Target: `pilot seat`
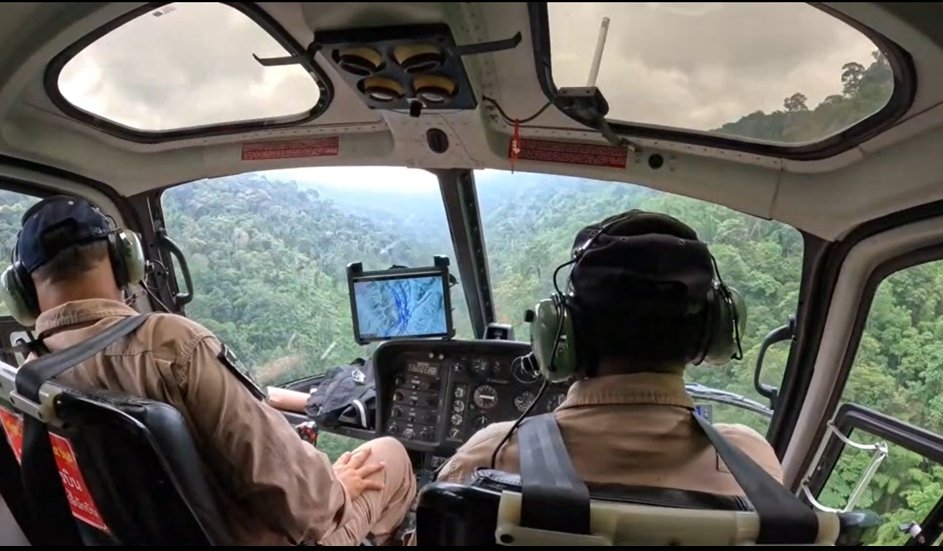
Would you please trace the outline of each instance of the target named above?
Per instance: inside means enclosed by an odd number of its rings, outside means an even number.
[[[805,545],[860,545],[872,538],[883,521],[871,511],[829,513],[815,510],[790,493],[747,456],[724,440],[706,421],[692,413],[746,494],[746,498],[660,488],[585,484],[574,471],[554,417],[551,413],[525,419],[520,428],[520,476],[492,470],[480,470],[469,484],[435,482],[422,489],[418,498],[416,542],[420,546],[563,545],[567,546],[634,545],[643,546],[788,544]]]
[[[48,381],[139,326],[146,315],[130,317],[78,346],[42,356],[19,369],[0,363],[0,384],[5,398],[17,411],[1,411],[11,450],[20,462],[30,518],[24,532],[33,545],[51,544],[80,545],[227,545],[227,526],[200,460],[200,455],[181,414],[169,404],[110,392],[83,392]]]

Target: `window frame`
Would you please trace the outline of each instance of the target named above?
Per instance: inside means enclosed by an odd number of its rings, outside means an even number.
[[[943,242],[939,241],[934,243],[899,253],[876,265],[867,276],[854,316],[851,329],[834,384],[821,416],[821,421],[816,428],[812,439],[813,445],[799,460],[797,476],[792,485],[792,490],[797,490],[802,479],[816,467],[817,448],[827,436],[829,421],[835,416],[858,352],[877,289],[885,279],[903,270],[943,259]],[[830,267],[826,266],[824,277],[830,279],[826,296],[818,303],[822,305],[822,318],[810,335],[812,345],[803,355],[805,359],[799,360],[804,367],[800,404],[805,401],[812,375],[812,368],[817,358],[825,327],[826,315],[834,297],[836,283],[845,259],[858,243],[883,232],[936,218],[943,207],[943,202],[935,202],[890,215],[862,226],[853,235],[838,244],[839,249]],[[802,409],[802,405],[794,408],[792,417],[779,435],[786,447],[791,440]]]
[[[153,2],[132,10],[91,32],[72,44],[53,58],[44,72],[43,83],[46,93],[55,106],[69,117],[119,138],[137,143],[155,144],[198,137],[224,136],[263,128],[274,129],[306,123],[319,117],[327,110],[333,100],[334,88],[329,76],[314,59],[313,53],[297,42],[271,16],[255,3],[218,2],[222,5],[240,12],[262,28],[292,56],[297,56],[300,64],[309,74],[319,89],[318,101],[308,112],[297,115],[224,123],[217,123],[163,131],[147,131],[130,127],[84,110],[69,102],[62,94],[58,84],[60,75],[66,64],[90,45],[115,29],[143,15],[174,2]]]
[[[668,141],[738,151],[802,161],[822,160],[845,152],[874,137],[892,126],[911,108],[916,92],[916,70],[911,56],[898,45],[883,35],[820,3],[807,3],[810,7],[819,9],[855,29],[869,39],[884,55],[891,67],[894,77],[893,92],[886,105],[879,111],[839,133],[813,143],[793,146],[726,136],[697,130],[673,128],[636,122],[606,119],[615,134],[636,138]],[[566,108],[568,101],[560,96],[559,89],[553,81],[548,6],[548,2],[529,2],[528,6],[537,78],[548,101],[575,121],[590,128],[595,128],[594,120]],[[606,91],[600,89],[604,96]]]
[[[838,407],[856,359],[877,290],[886,279],[907,269],[937,261],[943,260],[943,243],[937,243],[915,249],[888,259],[881,263],[870,273],[866,282],[856,311],[851,334],[839,370],[837,379],[828,401],[825,413],[827,418],[831,418]],[[820,430],[820,434],[824,434],[824,425]]]

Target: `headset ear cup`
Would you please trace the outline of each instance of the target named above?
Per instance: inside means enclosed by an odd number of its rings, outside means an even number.
[[[546,381],[555,382],[566,380],[574,374],[578,366],[576,339],[571,315],[559,296],[555,294],[553,298],[540,301],[535,309],[531,330],[532,349],[542,376]]]
[[[119,234],[120,257],[121,256],[124,264],[126,277],[125,284],[132,284],[142,282],[145,276],[146,262],[140,237],[136,232],[126,230],[122,230]]]
[[[579,367],[578,345],[574,323],[573,312],[567,298],[567,304],[561,304],[563,319],[561,335],[553,364],[554,369],[549,378],[550,382],[560,382],[568,379],[576,373]]]
[[[542,376],[546,377],[550,371],[549,366],[555,345],[556,335],[560,321],[560,311],[556,306],[553,299],[544,299],[537,304],[534,310],[534,314],[530,329],[532,349],[536,362]]]
[[[745,333],[747,313],[745,301],[742,295],[735,289],[723,286],[715,282],[712,299],[709,303],[709,315],[713,321],[706,345],[706,351],[704,357],[705,362],[712,365],[723,365],[733,359],[738,351],[738,340]]]
[[[39,313],[34,290],[31,279],[24,283],[15,266],[9,266],[0,275],[0,296],[11,316],[21,325],[25,327],[32,327],[35,323]]]
[[[139,236],[134,232],[126,230],[120,230],[109,235],[109,255],[117,285],[123,287],[132,283],[137,283],[143,280],[145,272],[145,260],[141,243]]]

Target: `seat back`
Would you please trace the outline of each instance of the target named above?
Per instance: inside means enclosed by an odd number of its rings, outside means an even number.
[[[855,545],[875,532],[882,522],[871,512],[835,513],[811,509],[774,479],[746,454],[734,447],[708,423],[692,411],[692,419],[702,430],[743,490],[746,499],[655,487],[625,487],[608,483],[602,492],[586,483],[573,467],[555,416],[551,413],[525,418],[519,428],[520,476],[483,470],[467,485],[436,483],[422,489],[417,507],[417,544],[422,545],[528,545],[533,546],[636,545],[641,546],[778,544],[791,545]]]
[[[0,361],[0,416],[7,441],[17,461],[41,460],[43,453],[31,452],[37,444],[24,437],[24,418],[45,427],[54,462],[38,462],[31,469],[33,476],[24,479],[24,488],[31,506],[62,514],[49,515],[63,519],[37,518],[34,524],[54,536],[53,541],[67,540],[69,531],[85,545],[115,544],[122,545],[224,545],[229,543],[228,526],[206,472],[201,457],[182,416],[175,408],[165,403],[107,391],[82,392],[51,382],[43,385],[39,403],[33,404],[10,394],[17,369]],[[65,498],[44,494],[48,484],[60,484],[65,491]]]
[[[86,544],[103,543],[126,545],[211,545],[226,544],[226,524],[214,492],[208,483],[200,456],[180,412],[168,404],[110,392],[82,393],[66,388],[54,398],[53,405],[60,425],[49,427],[54,451],[73,514],[79,521],[80,532]]]
[[[51,381],[139,328],[151,314],[126,317],[73,347],[43,353],[18,369],[0,361],[0,400],[8,401],[21,413],[10,419],[4,416],[4,429],[22,467],[22,479],[31,518],[48,526],[48,537],[37,538],[53,544],[188,545],[228,544],[226,524],[185,421],[178,411],[168,404],[111,391],[82,392]]]
[[[502,490],[494,484],[483,486],[436,482],[423,488],[418,499],[416,541],[418,546],[573,545],[627,545],[650,546],[685,545],[755,545],[759,530],[759,517],[755,512],[743,510],[737,505],[719,495],[717,500],[705,499],[703,494],[671,490],[625,488],[619,499],[598,499],[594,496],[591,502],[591,534],[585,535],[525,528],[520,524],[521,492],[513,484]],[[820,531],[815,545],[860,545],[873,537],[882,522],[877,516],[867,510],[845,513],[817,512]],[[722,508],[690,507],[694,504],[707,505],[713,503]],[[671,505],[674,500],[679,500],[678,506]]]

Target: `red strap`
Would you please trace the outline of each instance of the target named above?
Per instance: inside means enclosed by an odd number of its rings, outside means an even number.
[[[513,173],[514,169],[514,165],[521,151],[520,125],[518,119],[515,119],[510,151],[510,156],[511,172]]]

